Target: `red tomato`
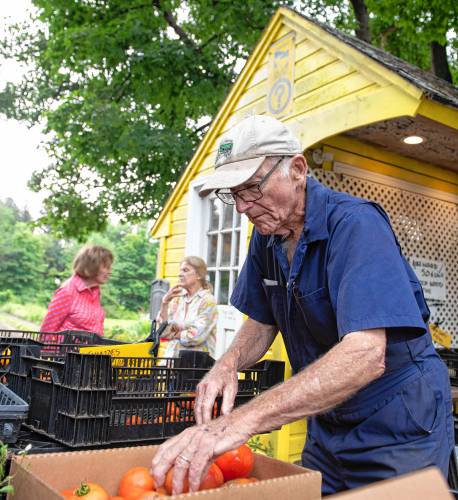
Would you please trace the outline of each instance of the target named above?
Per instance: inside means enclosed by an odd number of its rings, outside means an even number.
[[[137,415],[134,415],[130,416],[126,419],[125,424],[126,426],[135,425],[140,425],[145,423],[141,417]]]
[[[200,485],[199,490],[204,490],[216,488],[220,487],[224,482],[224,478],[222,473],[219,467],[214,463],[212,463],[208,471],[206,476]],[[172,486],[174,466],[167,473],[164,486],[167,494],[172,495]],[[189,482],[187,474],[184,480],[183,493],[189,493]]]
[[[229,451],[219,456],[215,461],[221,470],[225,481],[229,481],[234,479],[246,477],[250,476],[254,463],[254,458],[253,453],[246,443],[234,450]]]
[[[148,468],[144,467],[134,467],[126,472],[122,477],[119,485],[118,492],[119,495],[127,499],[132,500],[136,499],[142,493],[145,491],[155,490],[156,486],[154,479],[150,474]]]
[[[224,483],[224,477],[222,472],[216,463],[212,463],[205,478],[200,485],[199,490],[204,490],[218,488]]]
[[[250,477],[246,478],[239,478],[232,480],[229,481],[224,484],[225,487],[237,486],[237,485],[253,483],[258,481],[258,479],[254,477]]]
[[[74,490],[68,489],[66,490],[61,490],[59,494],[63,497],[68,500],[74,500],[77,498],[74,494]]]
[[[172,483],[173,479],[174,467],[172,466],[167,473],[164,485],[166,491],[168,495],[172,495]],[[189,484],[187,475],[185,476],[183,487],[183,493],[188,493],[189,491]]]
[[[89,482],[83,482],[79,487],[72,490],[63,490],[60,494],[65,498],[69,500],[75,500],[79,499],[90,500],[110,500],[110,497],[106,491],[99,485],[95,483]]]

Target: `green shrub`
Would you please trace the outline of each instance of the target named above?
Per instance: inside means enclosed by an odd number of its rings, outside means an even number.
[[[0,306],[0,310],[7,313],[15,316],[24,320],[32,322],[32,323],[41,324],[46,313],[46,308],[35,304],[22,304],[15,302],[9,302]]]
[[[134,342],[145,339],[149,335],[151,323],[147,320],[143,320],[139,319],[135,320],[114,319],[106,318],[104,328],[106,337],[116,339],[121,341]]]
[[[5,303],[17,301],[17,299],[14,294],[11,290],[3,290],[1,291],[0,292],[0,304],[5,304]]]

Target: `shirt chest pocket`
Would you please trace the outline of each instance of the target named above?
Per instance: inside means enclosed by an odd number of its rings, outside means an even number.
[[[317,343],[327,347],[332,346],[338,342],[338,336],[336,319],[327,288],[322,287],[311,293],[301,296],[295,293],[295,299],[309,331]]]
[[[286,322],[285,320],[287,312],[286,295],[286,291],[285,287],[277,285],[266,284],[266,280],[265,279],[262,285],[268,302],[270,304],[271,310],[275,320],[278,327],[282,332],[286,332]]]

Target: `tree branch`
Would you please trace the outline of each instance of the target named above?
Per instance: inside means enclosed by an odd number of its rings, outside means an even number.
[[[210,126],[211,122],[212,123],[211,119],[210,121],[203,125],[199,127],[194,131],[197,133],[198,133]]]
[[[184,31],[178,24],[175,20],[171,12],[163,10],[160,5],[160,0],[152,0],[152,5],[163,14],[164,17],[167,22],[173,29],[180,39],[189,47],[197,51],[201,50]]]
[[[452,83],[452,77],[448,63],[446,49],[446,45],[442,45],[436,41],[432,41],[430,44],[433,71],[435,75],[444,80]]]
[[[364,0],[350,0],[359,26],[356,30],[356,36],[360,39],[369,43],[371,43],[371,35],[369,25],[369,17],[367,7]]]
[[[384,51],[386,46],[388,37],[392,34],[396,32],[398,29],[395,25],[390,25],[386,30],[381,33],[380,34],[380,46]]]

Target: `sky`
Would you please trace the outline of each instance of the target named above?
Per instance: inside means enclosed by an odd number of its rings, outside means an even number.
[[[39,149],[40,143],[43,139],[39,127],[29,128],[25,125],[13,120],[7,120],[0,116],[0,143],[1,149],[0,172],[0,201],[8,197],[12,198],[18,207],[22,208],[26,207],[34,218],[39,216],[42,205],[43,195],[28,190],[27,183],[34,170],[39,170],[49,164],[48,157],[44,151]],[[9,23],[24,20],[27,12],[32,7],[30,0],[0,0],[0,27],[5,21]],[[3,89],[7,81],[19,81],[23,70],[20,66],[10,61],[0,60],[0,89]]]

